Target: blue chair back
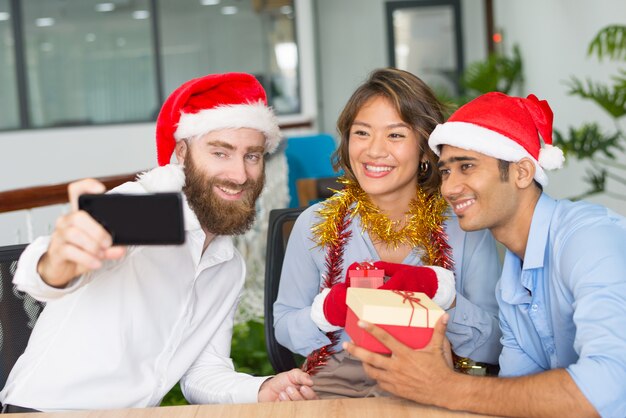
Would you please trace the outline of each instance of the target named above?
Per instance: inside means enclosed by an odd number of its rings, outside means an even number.
[[[333,169],[331,162],[331,155],[335,151],[336,145],[333,137],[327,134],[306,136],[292,137],[287,139],[287,146],[285,152],[289,171],[288,176],[288,184],[290,196],[289,208],[295,208],[299,206],[296,185],[297,180],[303,178],[319,178],[336,176],[337,174]]]

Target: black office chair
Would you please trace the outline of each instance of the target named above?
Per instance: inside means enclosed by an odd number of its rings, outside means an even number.
[[[26,294],[18,291],[11,283],[16,270],[18,260],[26,245],[0,246],[0,388],[4,387],[10,371],[20,355],[25,349],[32,330],[39,315],[45,305]]]
[[[277,373],[289,370],[298,367],[293,353],[278,343],[275,338],[273,322],[274,322],[273,305],[277,296],[283,261],[288,239],[295,221],[305,208],[287,208],[285,209],[275,209],[270,212],[267,239],[266,262],[265,275],[264,314],[266,347],[271,365]]]

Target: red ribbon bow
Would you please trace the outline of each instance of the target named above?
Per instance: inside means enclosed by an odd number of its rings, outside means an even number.
[[[428,308],[420,303],[421,300],[417,297],[416,297],[414,292],[410,291],[393,290],[393,293],[398,295],[402,297],[403,299],[402,303],[404,304],[408,301],[412,309],[411,315],[409,321],[408,326],[412,325],[411,324],[415,309],[414,303],[422,307],[426,310],[426,325],[428,328],[429,322],[429,313]]]
[[[378,270],[378,268],[371,262],[361,262],[356,266],[355,270]]]

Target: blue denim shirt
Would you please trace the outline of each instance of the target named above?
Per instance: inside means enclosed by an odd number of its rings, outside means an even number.
[[[626,219],[601,206],[581,202],[557,201],[542,193],[534,211],[524,259],[520,260],[514,253],[506,252],[502,275],[496,293],[500,309],[503,349],[500,358],[501,376],[518,376],[564,367],[585,396],[602,416],[626,417]]]
[[[447,330],[447,335],[456,354],[478,361],[496,364],[501,350],[495,287],[500,271],[500,264],[494,239],[489,231],[465,232],[461,230],[455,216],[451,215],[446,227],[455,267],[456,287],[456,307],[449,310],[450,318]],[[312,239],[311,226],[321,222],[316,212],[321,208],[318,203],[304,211],[296,221],[288,242],[277,299],[274,305],[274,322],[276,338],[284,346],[301,355],[307,355],[314,350],[330,343],[324,332],[320,331],[310,317],[311,304],[319,292],[325,270],[325,250],[316,246]],[[345,247],[343,269],[341,277],[345,277],[347,266],[354,262],[367,260],[376,261],[380,259],[368,234],[362,231],[360,219],[357,215],[350,224],[351,238]],[[413,251],[404,259],[403,264],[421,265],[421,251]],[[344,331],[340,343],[349,340]]]

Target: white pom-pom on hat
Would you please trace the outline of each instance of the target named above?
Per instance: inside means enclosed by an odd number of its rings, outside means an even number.
[[[553,170],[558,169],[562,167],[565,160],[564,155],[562,150],[557,147],[551,145],[545,144],[543,148],[539,151],[539,161],[540,166],[547,170]]]

